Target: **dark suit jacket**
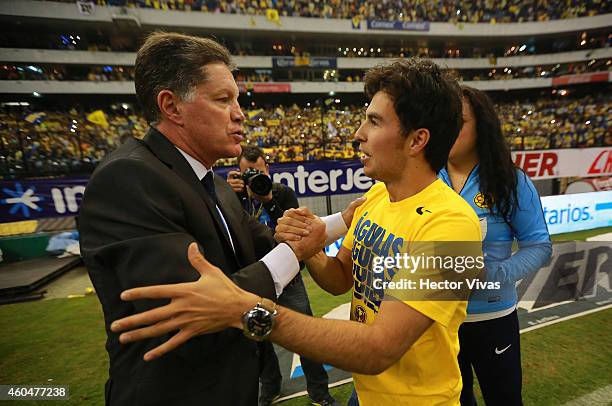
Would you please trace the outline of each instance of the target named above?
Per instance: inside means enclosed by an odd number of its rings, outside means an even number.
[[[109,381],[106,386],[106,400],[109,405],[256,405],[259,370],[259,357],[256,343],[249,340],[237,329],[228,329],[219,333],[200,336],[157,360],[146,363],[142,358],[145,352],[167,340],[173,333],[159,338],[123,345],[118,342],[118,335],[109,330],[110,323],[117,319],[168,303],[161,300],[122,302],[119,296],[121,291],[134,287],[195,281],[200,277],[187,261],[187,246],[197,240],[209,262],[222,269],[237,285],[259,295],[275,299],[274,284],[268,269],[258,260],[273,248],[274,242],[270,230],[247,215],[230,187],[222,178],[215,176],[216,191],[236,249],[235,254],[222,229],[223,225],[213,202],[180,152],[157,130],[151,129],[143,141],[131,139],[107,157],[94,172],[86,189],[79,216],[82,255],[104,311],[107,336],[106,346],[110,359]]]

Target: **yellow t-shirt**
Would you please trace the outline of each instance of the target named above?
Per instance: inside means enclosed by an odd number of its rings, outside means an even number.
[[[377,183],[366,193],[367,201],[357,209],[351,226],[342,245],[352,251],[354,284],[350,319],[369,324],[373,323],[382,302],[381,291],[372,288],[372,278],[381,273],[373,274],[373,257],[390,257],[410,252],[410,246],[423,241],[476,241],[474,255],[481,255],[481,233],[478,218],[470,206],[456,193],[439,179],[417,194],[398,202],[390,202],[386,186],[382,183]],[[458,329],[465,318],[467,302],[463,299],[455,300],[441,299],[434,290],[426,296],[403,296],[400,300],[431,319],[433,323],[402,357],[399,361],[380,374],[374,375],[352,374],[361,406],[377,405],[458,405],[462,384],[457,358],[459,350]]]

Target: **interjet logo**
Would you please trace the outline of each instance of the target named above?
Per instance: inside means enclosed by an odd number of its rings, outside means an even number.
[[[34,187],[30,187],[24,193],[23,187],[20,182],[15,182],[15,191],[7,188],[3,188],[3,193],[10,197],[0,200],[0,203],[12,206],[8,212],[12,215],[21,210],[23,217],[30,217],[30,209],[40,212],[43,209],[35,203],[45,200],[41,197],[34,195],[35,189]]]

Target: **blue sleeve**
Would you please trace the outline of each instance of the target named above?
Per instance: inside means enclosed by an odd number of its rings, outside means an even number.
[[[491,261],[487,266],[488,273],[487,280],[498,281],[505,283],[513,283],[538,270],[549,261],[552,253],[552,246],[544,216],[539,195],[532,182],[523,171],[517,170],[517,194],[518,204],[513,205],[510,221],[514,237],[518,242],[519,250],[509,258],[503,261]]]

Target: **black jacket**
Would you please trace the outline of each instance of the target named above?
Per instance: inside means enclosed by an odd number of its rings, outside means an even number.
[[[79,216],[82,255],[104,311],[107,339],[106,347],[110,358],[110,376],[106,386],[106,403],[112,405],[257,405],[259,367],[258,346],[236,329],[230,329],[192,339],[176,350],[152,362],[143,362],[144,353],[167,340],[173,334],[125,345],[118,343],[118,335],[109,330],[110,323],[117,319],[168,303],[161,300],[122,302],[119,297],[121,291],[133,287],[194,281],[200,276],[187,261],[187,246],[197,240],[207,260],[222,269],[237,285],[258,295],[276,299],[273,281],[265,264],[257,261],[274,247],[271,231],[246,214],[231,188],[222,178],[215,176],[216,191],[236,249],[235,254],[222,229],[223,225],[213,203],[188,163],[176,148],[157,130],[151,129],[143,141],[131,139],[107,157],[94,172],[86,189]]]

